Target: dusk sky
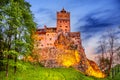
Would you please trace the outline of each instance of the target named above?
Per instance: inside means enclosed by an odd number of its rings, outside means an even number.
[[[33,13],[35,18],[35,22],[39,25],[36,26],[41,28],[45,25],[49,26],[56,27],[56,12],[62,10],[63,6],[65,9],[65,10],[71,13],[71,31],[80,31],[81,33],[81,35],[83,46],[85,49],[86,54],[89,59],[93,59],[96,53],[97,43],[101,35],[106,31],[111,28],[113,28],[117,29],[120,24],[120,0],[25,0],[27,1],[31,4],[31,8],[32,12]]]

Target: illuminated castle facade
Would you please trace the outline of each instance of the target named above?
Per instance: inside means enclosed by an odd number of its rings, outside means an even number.
[[[55,47],[54,43],[57,38],[58,38],[59,34],[63,33],[64,35],[68,35],[74,42],[74,43],[77,47],[81,47],[81,45],[80,32],[71,32],[70,19],[70,12],[67,12],[64,8],[59,12],[57,12],[57,18],[56,27],[50,27],[44,26],[44,28],[42,29],[37,29],[36,33],[38,37],[37,42],[38,43],[34,46],[37,46],[38,48],[42,48],[51,47],[49,48]]]

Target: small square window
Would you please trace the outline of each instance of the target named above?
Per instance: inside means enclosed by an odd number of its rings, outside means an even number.
[[[52,38],[49,38],[49,40],[52,40]]]
[[[40,45],[37,44],[36,46],[38,47]]]
[[[67,29],[64,30],[67,32]]]

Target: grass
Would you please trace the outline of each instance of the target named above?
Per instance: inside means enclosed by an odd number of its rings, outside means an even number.
[[[48,68],[40,67],[39,65],[35,65],[33,66],[32,64],[23,62],[22,61],[24,68],[20,69],[17,71],[16,75],[13,74],[13,69],[11,68],[10,67],[9,74],[8,78],[5,77],[5,71],[1,71],[0,74],[0,80],[110,80],[109,78],[101,79],[96,78],[92,77],[86,76],[83,74],[79,72],[72,68]],[[114,80],[119,80],[120,76],[120,72],[115,78],[117,78]],[[112,78],[111,80],[113,80]]]

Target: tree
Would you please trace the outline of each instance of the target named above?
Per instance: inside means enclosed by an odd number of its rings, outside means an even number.
[[[7,0],[2,1],[4,2],[0,1],[0,70],[3,70],[3,58],[4,60],[3,52],[5,48],[5,43],[3,37],[4,36],[3,33],[3,26],[2,21],[4,17],[3,18],[3,13],[2,8],[6,3],[7,5]]]
[[[6,76],[8,76],[8,73],[9,61],[13,61],[14,59],[14,64],[12,64],[14,67],[14,73],[16,73],[17,65],[18,56],[21,55],[28,53],[31,53],[33,46],[32,34],[34,33],[35,29],[35,24],[33,20],[33,16],[30,10],[30,4],[24,0],[7,0],[9,1],[5,0],[6,1],[2,0],[3,4],[5,1],[5,4],[1,6],[0,7],[1,18],[2,16],[0,23],[2,25],[3,35],[4,35],[4,39],[3,39],[6,44],[5,49],[4,47],[3,54],[4,54],[6,59],[7,59],[6,64]]]
[[[99,47],[102,57],[99,57],[99,61],[102,62],[103,65],[104,63],[105,69],[109,70],[108,71],[108,76],[110,73],[110,71],[114,62],[115,56],[114,58],[115,54],[117,54],[117,52],[116,52],[118,47],[119,47],[119,44],[117,40],[118,40],[118,35],[120,34],[116,33],[116,31],[112,29],[108,31],[106,35],[105,33],[105,38],[102,37],[102,39],[101,37],[102,41],[100,41],[100,47]],[[103,42],[106,41],[105,43]],[[107,55],[104,55],[105,54]]]
[[[115,59],[118,65],[119,63],[120,65],[120,47],[116,49],[116,53],[118,54],[115,55],[116,59]]]
[[[102,71],[106,71],[105,70],[108,66],[109,61],[108,60],[107,53],[106,55],[107,48],[107,44],[105,36],[103,35],[98,43],[99,43],[98,49],[99,53],[100,53],[102,54],[97,56],[99,66]]]
[[[108,70],[108,74],[109,74],[112,67],[113,62],[115,53],[116,53],[116,49],[118,48],[117,43],[118,45],[117,41],[118,37],[117,39],[117,34],[115,34],[115,31],[111,30],[110,30],[107,35],[108,39],[108,46],[109,58],[110,62]]]
[[[3,61],[4,57],[3,54],[3,50],[2,50],[4,46],[3,37],[2,32],[2,28],[0,26],[0,71],[3,70]]]

